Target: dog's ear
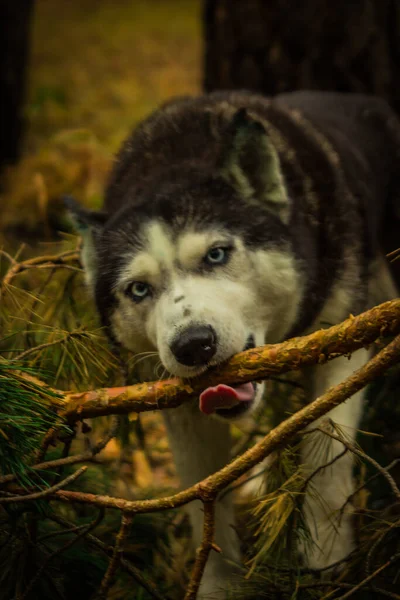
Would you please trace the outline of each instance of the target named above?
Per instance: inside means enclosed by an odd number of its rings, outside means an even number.
[[[98,253],[97,244],[105,223],[108,217],[106,213],[101,211],[98,212],[89,210],[82,206],[73,198],[69,196],[64,198],[64,203],[75,228],[82,238],[83,244],[81,255],[81,259],[85,272],[86,281],[89,287],[93,290],[95,280],[97,272],[97,257]]]
[[[279,216],[282,221],[288,222],[290,209],[288,197],[283,178],[279,157],[267,132],[262,123],[250,116],[244,107],[235,113],[228,127],[226,138],[219,165],[222,175],[234,185],[244,197],[253,198],[264,202],[269,209]]]

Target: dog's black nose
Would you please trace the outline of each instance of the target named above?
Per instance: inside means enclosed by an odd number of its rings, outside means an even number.
[[[214,329],[210,326],[193,325],[184,330],[173,342],[170,347],[171,350],[178,362],[186,366],[201,366],[207,364],[216,353],[217,339]]]

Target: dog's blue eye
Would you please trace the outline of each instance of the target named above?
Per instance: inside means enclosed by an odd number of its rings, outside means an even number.
[[[151,294],[151,286],[143,282],[134,282],[128,289],[128,294],[132,297],[134,301],[139,302]]]
[[[214,247],[216,248],[211,248],[208,252],[205,257],[205,262],[210,265],[221,265],[226,263],[229,257],[229,249],[222,247]]]

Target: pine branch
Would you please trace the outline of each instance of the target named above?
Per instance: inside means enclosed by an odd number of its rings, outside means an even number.
[[[158,499],[138,501],[130,501],[119,498],[62,490],[54,493],[53,497],[63,502],[75,502],[137,513],[146,513],[171,509],[179,507],[196,499],[206,502],[211,500],[222,490],[272,453],[283,446],[299,432],[350,397],[388,369],[400,361],[400,335],[375,356],[364,366],[339,385],[329,390],[319,398],[294,414],[275,428],[262,440],[242,455],[216,473],[211,475],[201,482],[183,491],[168,497]]]
[[[67,477],[62,481],[50,487],[45,489],[38,492],[33,493],[24,495],[8,496],[0,499],[0,504],[14,503],[19,502],[24,502],[38,500],[51,495],[55,492],[60,489],[64,486],[74,481],[88,469],[85,465]]]
[[[67,333],[66,335],[56,340],[49,342],[44,343],[33,347],[26,350],[13,357],[11,360],[18,361],[25,360],[27,356],[41,352],[45,349],[55,346],[64,344],[72,338],[75,337],[81,337],[85,335],[83,332],[77,331],[76,332],[72,331]]]
[[[32,369],[10,361],[0,360],[0,433],[2,441],[0,445],[0,473],[12,472],[23,482],[31,484],[31,474],[27,465],[33,457],[41,438],[49,428],[56,427],[64,432],[70,431],[63,420],[58,416],[57,412],[62,406],[61,395],[46,386],[34,377]]]

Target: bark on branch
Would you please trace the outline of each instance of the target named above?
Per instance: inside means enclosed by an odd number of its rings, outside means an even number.
[[[214,500],[203,503],[204,514],[203,533],[203,539],[201,544],[197,551],[196,560],[192,571],[191,576],[184,599],[185,600],[195,600],[200,584],[209,555],[212,550],[222,551],[214,545],[215,521],[215,500]]]
[[[382,304],[355,317],[352,316],[341,324],[277,344],[260,347],[237,354],[223,366],[208,371],[206,375],[188,380],[173,379],[118,388],[109,388],[78,393],[65,393],[65,407],[64,416],[71,422],[99,416],[175,408],[190,398],[197,395],[207,387],[223,382],[233,384],[265,379],[271,376],[319,363],[325,362],[371,344],[381,337],[400,334],[400,298]]]

